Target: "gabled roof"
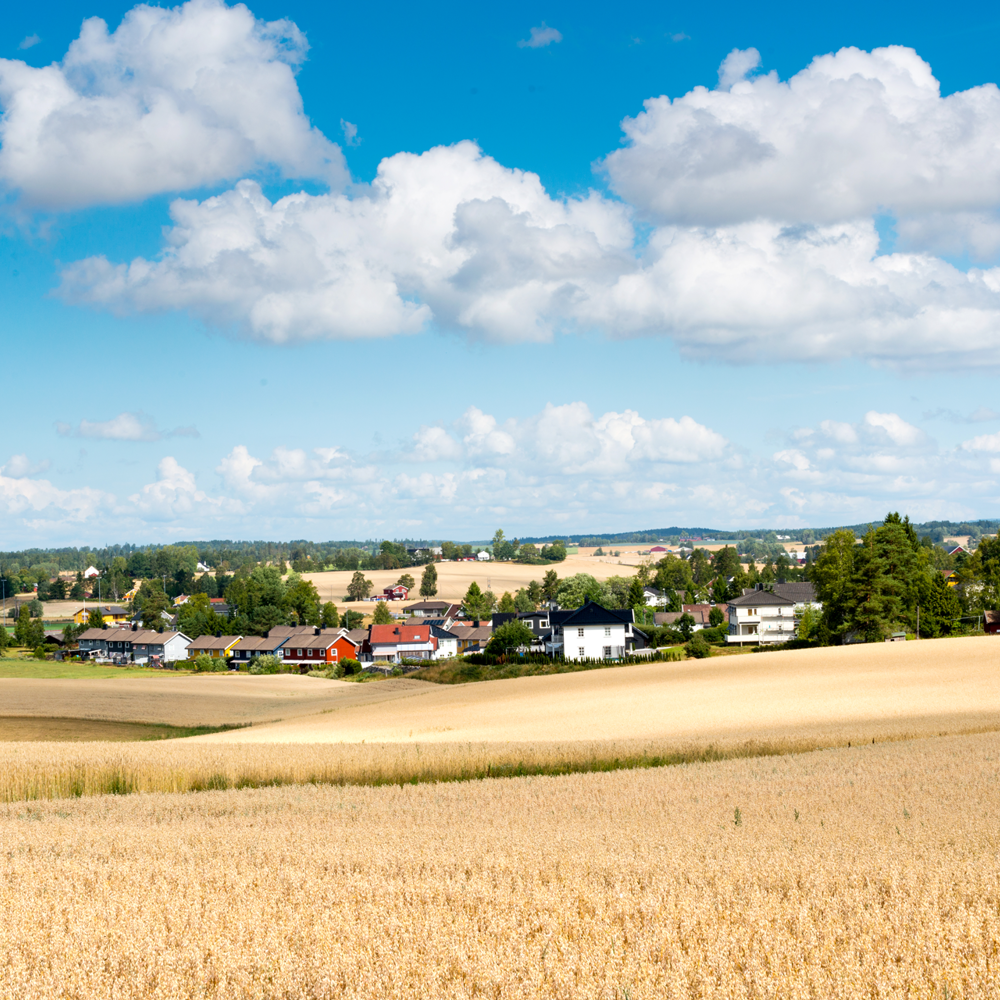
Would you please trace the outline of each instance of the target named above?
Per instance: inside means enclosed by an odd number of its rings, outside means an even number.
[[[344,633],[345,637],[357,647],[369,639],[369,632],[368,628],[357,628],[349,630]]]
[[[729,601],[730,606],[744,607],[793,605],[797,601],[765,590],[752,590],[739,597]]]
[[[416,643],[430,641],[430,625],[414,625],[392,624],[379,625],[373,624],[370,631],[370,641],[373,645],[380,644]]]
[[[441,638],[448,639],[456,639],[459,637],[454,633],[446,629],[434,625],[430,625],[430,633],[433,637],[441,639]]]
[[[238,650],[242,652],[248,650],[257,654],[272,653],[291,641],[291,637],[283,636],[274,636],[264,637],[248,636],[241,639],[234,647],[234,651]]]
[[[188,651],[209,650],[222,650],[226,649],[243,638],[238,635],[228,635],[217,637],[213,635],[204,635],[193,640],[188,647]]]
[[[307,649],[321,649],[326,650],[334,646],[341,636],[339,630],[335,632],[331,630],[328,634],[314,635],[304,634],[288,637],[284,647],[286,651],[293,647]]]
[[[152,630],[139,629],[131,632],[131,642],[134,644],[162,644],[168,642],[178,636],[189,638],[177,630],[159,632]]]
[[[461,641],[485,641],[492,637],[492,626],[488,625],[482,625],[478,627],[463,625],[453,625],[450,631],[457,638]]]
[[[296,625],[294,626],[278,626],[272,627],[269,631],[269,636],[274,638],[287,637],[295,635],[315,634],[314,626],[308,625]]]
[[[815,585],[809,582],[791,582],[789,583],[773,583],[773,591],[780,596],[788,598],[797,603],[817,603]]]
[[[591,625],[624,624],[631,624],[634,620],[634,614],[632,609],[613,610],[607,609],[593,601],[588,600],[584,605],[574,610],[560,623],[564,628]]]

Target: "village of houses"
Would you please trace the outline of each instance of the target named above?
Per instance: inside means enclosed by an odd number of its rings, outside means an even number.
[[[405,603],[395,622],[356,628],[323,628],[305,625],[272,627],[265,636],[207,635],[192,639],[177,630],[154,631],[146,629],[122,607],[106,606],[99,608],[106,621],[101,628],[90,628],[77,638],[80,656],[97,661],[165,666],[202,656],[225,659],[230,669],[247,669],[257,656],[275,656],[289,669],[298,668],[302,673],[330,668],[346,660],[359,662],[364,669],[385,671],[484,651],[495,628],[516,617],[535,635],[528,651],[571,660],[612,660],[653,654],[647,634],[636,622],[634,610],[610,609],[589,601],[580,608],[561,609],[554,601],[537,611],[493,614],[488,622],[465,618],[460,605],[440,600],[424,600],[407,604],[409,588],[394,584],[376,598],[390,606]],[[807,606],[818,608],[812,583],[775,583],[765,590],[760,586],[725,604],[683,604],[680,611],[654,611],[655,626],[673,626],[686,615],[692,633],[709,627],[712,619],[728,621],[727,642],[738,645],[783,643],[794,637],[799,618]],[[643,588],[648,607],[655,608],[665,603],[665,595],[652,586]],[[216,610],[223,615],[228,609],[216,598]],[[82,622],[86,608],[77,613]]]

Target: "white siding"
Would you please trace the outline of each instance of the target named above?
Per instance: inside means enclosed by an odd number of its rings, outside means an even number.
[[[626,645],[626,625],[622,623],[607,625],[566,626],[563,633],[564,657],[571,660],[590,659],[597,659],[622,656]]]

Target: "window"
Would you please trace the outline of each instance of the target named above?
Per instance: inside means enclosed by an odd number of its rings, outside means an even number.
[[[578,650],[578,654],[580,658],[584,658],[585,656],[585,648],[583,647],[579,647]]]
[[[610,658],[612,654],[612,646],[603,646],[603,656],[606,658]]]
[[[605,637],[610,637],[611,635],[611,628],[609,627],[605,627],[604,632]]]
[[[580,627],[579,629],[578,627],[578,637],[584,637],[585,632],[584,628]]]
[[[539,625],[540,628],[544,628],[548,627],[549,623],[547,619],[545,620],[540,620]]]
[[[303,650],[301,649],[297,649],[297,655],[300,659],[303,655]]]

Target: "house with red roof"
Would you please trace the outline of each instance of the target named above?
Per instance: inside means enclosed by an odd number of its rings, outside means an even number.
[[[399,663],[402,659],[433,659],[438,646],[437,640],[431,633],[431,625],[408,625],[395,623],[382,625],[373,624],[370,629],[366,652],[370,655],[374,666]]]

